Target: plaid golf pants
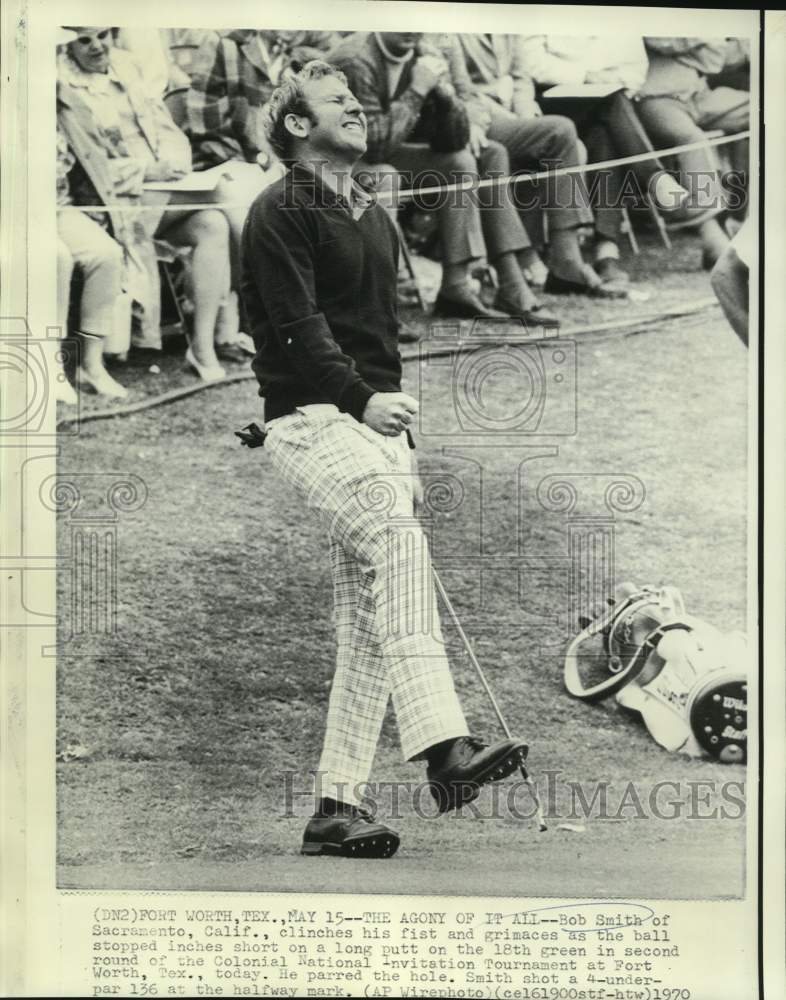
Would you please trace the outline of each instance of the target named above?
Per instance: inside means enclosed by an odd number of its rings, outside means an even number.
[[[324,744],[319,766],[318,794],[358,805],[369,776],[388,699],[392,695],[403,755],[411,761],[435,743],[469,733],[453,684],[440,627],[426,538],[413,514],[411,463],[405,436],[386,438],[329,404],[300,407],[295,413],[269,422],[266,448],[278,473],[304,496],[307,506],[315,511],[328,532],[333,576],[337,663],[330,696]]]

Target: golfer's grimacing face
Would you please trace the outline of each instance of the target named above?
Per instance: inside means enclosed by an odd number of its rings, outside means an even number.
[[[316,121],[312,123],[309,132],[310,145],[316,149],[347,154],[358,160],[367,150],[367,124],[363,108],[346,84],[334,76],[326,76],[316,80],[307,81],[303,87],[304,95]]]

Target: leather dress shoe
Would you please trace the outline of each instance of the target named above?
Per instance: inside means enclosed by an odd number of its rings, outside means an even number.
[[[495,301],[495,307],[512,317],[521,318],[527,327],[539,327],[551,329],[557,329],[562,324],[557,316],[545,308],[540,302],[526,308],[499,295]]]
[[[371,813],[356,807],[348,807],[346,813],[333,816],[314,816],[309,820],[304,833],[301,854],[313,856],[340,856],[352,858],[378,859],[391,857],[397,850],[400,840],[398,835],[383,824],[376,822]]]
[[[496,310],[485,305],[477,294],[469,290],[459,292],[455,297],[446,297],[441,291],[438,295],[434,305],[433,316],[470,319],[479,318],[508,318],[509,314]]]
[[[427,772],[431,792],[438,805],[439,812],[443,813],[476,799],[483,784],[507,777],[523,764],[527,757],[528,745],[517,739],[508,739],[490,746],[483,741],[471,736],[456,739],[439,764],[430,763]]]
[[[580,294],[595,298],[612,299],[628,298],[628,289],[623,283],[615,281],[595,281],[580,282],[562,278],[550,271],[544,287],[544,292],[548,294]]]
[[[612,257],[605,257],[598,261],[597,260],[593,266],[596,273],[604,282],[628,283],[630,279],[628,273],[622,269],[617,259]]]

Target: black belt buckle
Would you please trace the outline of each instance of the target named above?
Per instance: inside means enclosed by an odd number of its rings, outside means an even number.
[[[263,447],[267,434],[265,430],[261,429],[255,422],[251,422],[239,431],[233,432],[240,440],[242,445],[252,448]]]

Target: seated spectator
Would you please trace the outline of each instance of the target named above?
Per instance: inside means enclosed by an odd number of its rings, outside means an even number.
[[[269,170],[272,157],[261,122],[262,110],[279,81],[311,59],[322,56],[339,37],[331,32],[309,31],[270,31],[238,29],[228,32],[209,32],[191,59],[189,71],[191,82],[186,101],[186,118],[183,126],[191,142],[195,171],[225,164],[227,179],[220,182],[214,193],[216,201],[233,205],[225,210],[232,238],[233,288],[238,287],[240,238],[249,206],[260,191],[281,172],[279,164]]]
[[[489,138],[503,143],[508,151],[514,172],[540,170],[544,165],[570,167],[580,163],[576,129],[572,121],[561,115],[543,115],[535,99],[532,71],[526,60],[522,36],[495,34],[461,34],[452,39],[454,55],[451,65],[458,92],[479,107],[481,126],[484,114],[489,122],[485,127]],[[549,274],[545,290],[553,292],[579,292],[602,297],[620,297],[626,294],[620,280],[627,277],[620,269],[613,275],[604,275],[583,261],[578,239],[578,227],[592,225],[593,221],[584,186],[573,176],[560,176],[549,185],[554,204],[546,204],[549,220]]]
[[[638,113],[649,135],[658,146],[667,147],[702,141],[705,129],[719,129],[728,134],[746,130],[749,124],[749,93],[723,86],[710,89],[707,77],[723,70],[726,57],[725,39],[699,38],[645,37],[649,58],[649,71],[639,94]],[[687,221],[698,228],[703,241],[705,266],[712,267],[729,240],[716,218],[723,210],[716,158],[711,148],[706,147],[678,155],[682,182],[692,193],[685,209]]]
[[[77,312],[78,318],[75,332],[80,336],[80,362],[76,371],[76,384],[80,388],[113,398],[125,398],[127,390],[112,378],[103,363],[103,341],[113,333],[116,308],[122,292],[123,249],[103,228],[84,213],[72,207],[68,183],[68,175],[75,161],[59,128],[57,138],[57,232],[57,286],[58,324],[63,336],[68,328],[72,279],[75,266],[80,269],[82,280],[81,295]],[[78,398],[60,370],[55,383],[57,399],[74,405]]]
[[[642,37],[536,35],[521,37],[521,63],[524,71],[530,74],[540,95],[548,88],[560,85],[575,85],[577,92],[584,84],[609,84],[620,88],[606,98],[590,99],[584,97],[566,98],[553,102],[554,107],[574,121],[591,163],[650,152],[651,145],[629,100],[642,86],[646,77],[648,62]],[[660,209],[667,211],[677,210],[688,193],[667,173],[659,159],[650,159],[626,168],[613,168],[603,172],[600,185],[593,185],[599,196],[593,200],[595,223],[594,261],[596,271],[603,277],[625,280],[619,264],[619,239],[623,220],[622,205],[628,195],[648,193]]]
[[[204,380],[217,380],[226,374],[215,357],[214,334],[219,306],[225,295],[228,281],[228,224],[221,213],[213,209],[179,212],[158,208],[123,215],[122,207],[142,204],[144,182],[176,179],[188,172],[192,164],[187,138],[179,131],[161,102],[150,97],[133,56],[113,45],[113,28],[76,27],[77,36],[59,60],[58,120],[76,163],[69,187],[75,205],[100,203],[119,206],[120,210],[97,213],[97,218],[124,247],[129,289],[143,310],[141,336],[136,342],[139,346],[160,347],[160,291],[153,237],[164,237],[171,243],[192,248],[193,285],[195,292],[193,330],[186,356],[187,364]]]
[[[367,150],[364,171],[373,166],[382,174],[393,170],[405,174],[404,185],[410,188],[414,177],[428,175],[428,185],[464,182],[486,175],[509,173],[509,161],[505,147],[469,130],[464,102],[457,98],[449,77],[448,62],[434,49],[421,44],[421,33],[375,33],[357,32],[342,40],[329,54],[329,61],[342,70],[367,119]],[[514,315],[541,326],[558,326],[558,320],[541,307],[525,280],[519,255],[531,244],[516,209],[509,199],[499,199],[490,187],[474,193],[463,191],[436,198],[442,246],[442,281],[435,305],[435,315],[472,318]],[[470,282],[470,268],[473,262],[487,258],[500,278],[495,308],[485,306]]]

